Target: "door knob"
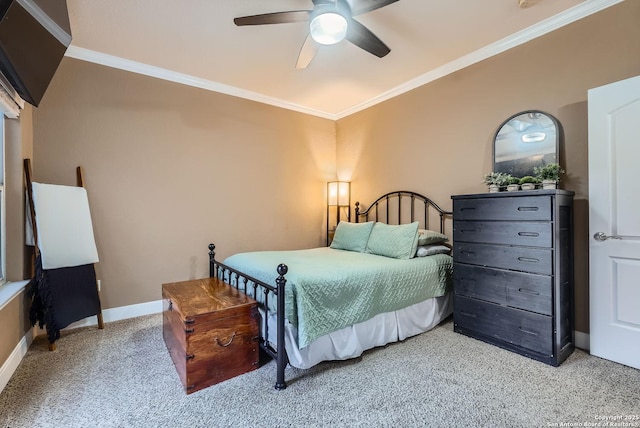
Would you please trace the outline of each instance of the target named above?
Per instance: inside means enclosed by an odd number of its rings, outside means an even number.
[[[602,232],[598,232],[594,234],[593,237],[596,241],[602,242],[607,240],[608,239],[615,239],[619,240],[623,237],[615,235],[609,236]]]

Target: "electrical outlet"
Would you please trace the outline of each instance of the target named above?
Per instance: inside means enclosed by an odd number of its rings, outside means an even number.
[[[101,280],[98,279],[97,282],[97,287],[99,293],[101,290]]]

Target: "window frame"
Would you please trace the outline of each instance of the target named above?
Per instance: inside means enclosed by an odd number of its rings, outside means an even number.
[[[5,115],[0,112],[0,195],[0,286],[7,282],[6,273],[6,211],[5,170]]]

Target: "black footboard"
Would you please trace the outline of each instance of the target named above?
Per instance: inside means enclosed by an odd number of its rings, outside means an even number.
[[[277,271],[276,286],[268,284],[227,266],[215,259],[215,244],[209,244],[210,277],[216,277],[258,300],[258,288],[264,293],[264,301],[259,303],[264,312],[263,328],[260,339],[260,347],[270,356],[276,360],[277,370],[275,389],[281,390],[286,388],[284,373],[288,360],[285,348],[285,339],[284,335],[285,323],[285,278],[288,268],[285,264],[277,265]],[[274,295],[276,299],[276,307],[277,325],[276,338],[277,344],[274,350],[269,341],[269,330],[268,325],[269,311],[268,304],[270,295]]]

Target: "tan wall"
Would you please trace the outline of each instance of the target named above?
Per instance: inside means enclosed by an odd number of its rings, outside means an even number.
[[[0,322],[2,326],[0,330],[0,367],[5,363],[18,344],[29,330],[31,326],[29,320],[29,305],[23,292],[7,303],[0,311]]]
[[[335,177],[335,122],[236,98],[71,59],[65,58],[39,108],[34,111],[34,178],[43,182],[74,185],[76,165],[83,165],[100,261],[96,270],[102,282],[103,309],[160,300],[162,283],[208,276],[207,244],[214,241],[220,258],[245,250],[306,248],[322,245],[325,182]]]
[[[27,104],[19,119],[5,119],[5,173],[6,229],[6,248],[7,278],[12,281],[28,278],[24,271],[27,258],[24,243],[24,195],[22,159],[31,155],[32,147],[32,109]],[[28,317],[28,300],[24,293],[20,293],[0,310],[0,366],[4,363],[30,328]]]
[[[450,194],[486,192],[481,177],[492,169],[492,141],[498,126],[511,115],[522,110],[539,109],[557,117],[564,128],[564,144],[561,150],[561,162],[569,174],[562,184],[563,188],[575,191],[576,330],[588,332],[588,163],[587,89],[640,74],[640,1],[629,1],[613,7],[518,47],[342,120],[338,121],[338,173],[343,178],[351,178],[354,197],[365,203],[380,193],[401,188],[418,191],[432,197],[445,208],[451,209]]]
[[[337,128],[332,122],[250,102],[65,58],[39,109],[34,109],[34,173],[37,180],[73,185],[75,166],[84,166],[100,256],[98,273],[103,282],[103,307],[109,308],[159,299],[161,283],[206,275],[206,243],[214,240],[222,257],[242,250],[310,247],[323,244],[324,182],[335,178],[335,160],[337,152],[339,178],[353,180],[353,199],[365,203],[382,192],[403,188],[428,194],[445,208],[450,208],[450,194],[485,192],[480,177],[491,169],[491,141],[498,125],[513,112],[539,108],[558,117],[565,131],[562,161],[569,174],[562,187],[576,191],[576,290],[577,330],[588,331],[588,296],[587,239],[588,226],[587,123],[587,89],[640,74],[640,2],[627,1],[514,49],[338,122]],[[5,327],[0,338],[0,361],[4,361],[27,330],[23,294],[0,310],[0,322]],[[22,250],[21,212],[8,212],[8,274],[18,280],[28,258]],[[31,110],[24,111],[20,131],[22,157],[31,157]],[[22,165],[7,165],[7,197],[18,197],[11,182]]]

